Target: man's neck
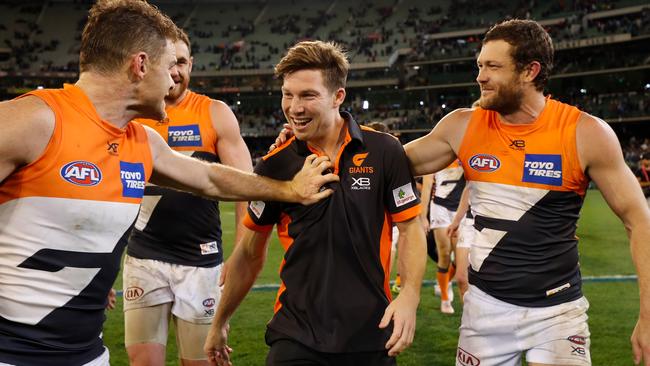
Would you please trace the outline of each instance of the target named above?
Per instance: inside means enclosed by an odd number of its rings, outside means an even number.
[[[122,79],[122,75],[118,74],[109,76],[100,74],[93,72],[84,72],[80,76],[75,85],[80,88],[84,92],[91,102],[96,110],[98,115],[101,119],[114,125],[119,128],[124,128],[128,122],[137,117],[137,112],[129,107],[136,104],[135,94],[129,84],[128,80]]]
[[[530,124],[535,122],[543,110],[546,104],[546,98],[542,92],[535,91],[537,92],[531,93],[523,97],[520,107],[515,112],[508,114],[499,114],[501,121],[511,124]]]
[[[345,139],[347,128],[347,124],[344,118],[338,113],[334,123],[330,125],[327,131],[325,131],[324,136],[321,138],[306,142],[311,147],[327,155],[333,162]]]

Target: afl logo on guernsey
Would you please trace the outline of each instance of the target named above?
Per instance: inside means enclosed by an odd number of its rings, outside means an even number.
[[[99,168],[95,164],[85,161],[74,161],[63,166],[60,171],[60,174],[63,179],[73,184],[81,186],[94,186],[101,182],[102,178],[102,174]]]
[[[476,154],[469,159],[468,163],[471,168],[477,171],[482,172],[493,172],[499,169],[500,163],[499,159],[492,155],[486,154]]]

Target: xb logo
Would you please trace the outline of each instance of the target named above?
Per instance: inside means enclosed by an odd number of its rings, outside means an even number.
[[[360,178],[350,177],[353,181],[351,188],[353,190],[371,190],[370,185],[371,185],[369,177],[358,177]]]
[[[112,154],[116,154],[118,153],[118,149],[119,143],[112,143],[109,141],[107,141],[107,151]]]
[[[353,156],[352,161],[355,166],[360,166],[368,155],[368,153],[361,153]]]
[[[366,177],[364,177],[356,178],[352,177],[353,181],[353,186],[361,186],[361,187],[370,185],[370,178]]]
[[[512,143],[508,146],[511,148],[517,150],[522,150],[524,149],[526,145],[525,140],[510,140],[511,142]]]

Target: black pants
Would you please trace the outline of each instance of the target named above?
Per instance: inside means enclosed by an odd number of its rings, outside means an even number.
[[[324,353],[316,351],[305,346],[298,342],[288,339],[280,339],[273,342],[270,346],[270,350],[267,356],[266,365],[269,366],[397,366],[396,359],[388,356],[387,351],[348,353]]]

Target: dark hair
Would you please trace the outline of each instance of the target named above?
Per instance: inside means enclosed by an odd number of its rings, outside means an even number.
[[[82,34],[80,53],[80,71],[114,72],[119,69],[130,55],[142,51],[147,53],[153,62],[157,62],[161,56],[168,40],[176,41],[178,37],[178,29],[171,19],[162,13],[155,7],[142,0],[100,0],[90,8],[88,19]]]
[[[543,91],[553,67],[554,50],[551,38],[544,28],[537,22],[530,20],[512,19],[504,21],[493,26],[489,29],[484,38],[482,44],[496,40],[503,40],[512,46],[512,51],[511,55],[516,65],[516,70],[519,72],[523,71],[531,62],[536,61],[540,63],[541,67],[540,71],[534,81],[535,86],[538,91]]]
[[[333,91],[339,88],[344,88],[346,84],[347,76],[349,65],[346,55],[342,48],[337,44],[332,42],[312,41],[304,41],[298,43],[289,49],[287,53],[275,67],[275,75],[281,79],[287,75],[296,71],[308,69],[317,70],[321,70],[325,83],[329,90]]]

